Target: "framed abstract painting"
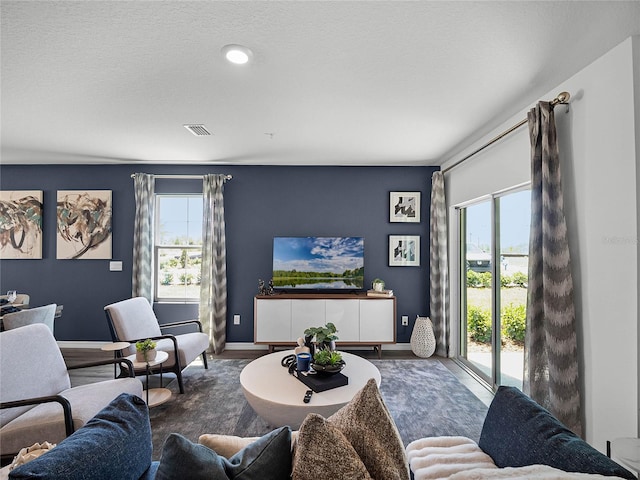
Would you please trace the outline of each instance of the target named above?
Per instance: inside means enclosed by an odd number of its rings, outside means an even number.
[[[420,266],[420,235],[389,235],[389,266]]]
[[[89,190],[85,191],[57,191],[57,240],[56,249],[57,259],[112,259],[112,192],[108,190]]]
[[[42,259],[42,225],[43,191],[32,191],[0,191],[0,259]]]
[[[420,206],[421,192],[390,192],[390,222],[420,223]]]

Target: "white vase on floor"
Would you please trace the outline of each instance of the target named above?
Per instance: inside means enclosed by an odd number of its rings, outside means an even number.
[[[436,342],[432,323],[429,317],[422,317],[418,316],[416,319],[410,340],[411,349],[416,356],[423,358],[428,358],[435,352]]]

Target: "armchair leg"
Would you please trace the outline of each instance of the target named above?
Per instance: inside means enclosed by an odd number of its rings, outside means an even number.
[[[183,379],[181,370],[178,370],[176,373],[176,377],[178,382],[180,395],[181,394],[184,394],[184,390]]]
[[[202,355],[204,368],[207,369],[208,369],[208,365],[206,356],[206,352],[203,352]]]

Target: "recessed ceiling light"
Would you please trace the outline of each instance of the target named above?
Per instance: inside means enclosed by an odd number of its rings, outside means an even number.
[[[251,59],[253,54],[251,50],[245,46],[234,44],[225,45],[222,49],[222,53],[229,62],[240,65],[248,63]]]

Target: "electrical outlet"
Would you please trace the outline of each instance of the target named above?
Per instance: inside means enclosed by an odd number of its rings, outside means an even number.
[[[235,314],[233,318],[234,322],[234,325],[240,325],[240,316],[239,314]]]
[[[402,326],[408,326],[408,316],[404,315],[403,315],[401,319],[402,321]]]

